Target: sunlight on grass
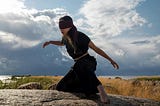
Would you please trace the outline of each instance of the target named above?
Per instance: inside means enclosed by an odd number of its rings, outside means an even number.
[[[145,77],[140,77],[133,79],[125,80],[127,79],[117,78],[119,77],[115,78],[99,77],[98,78],[102,83],[107,93],[112,94],[128,96],[132,96],[136,97],[152,99],[155,100],[160,101],[160,79],[159,75],[157,78],[156,76],[152,77],[147,77],[147,76]],[[20,85],[31,82],[40,82],[41,86],[42,84],[43,89],[48,89],[48,88],[50,85],[58,83],[58,81],[64,76],[29,76],[25,77],[19,77],[21,78],[12,77],[10,83],[2,83],[4,82],[0,81],[0,89],[17,89]]]
[[[102,83],[108,93],[114,94],[118,94],[128,96],[133,96],[137,97],[144,98],[152,99],[160,101],[160,77],[145,77],[133,79],[128,80],[120,79],[113,79],[109,78],[99,77],[99,79]],[[111,88],[113,89],[108,89]]]

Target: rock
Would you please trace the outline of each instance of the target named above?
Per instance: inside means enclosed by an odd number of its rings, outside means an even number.
[[[42,89],[42,85],[38,82],[29,82],[31,83],[27,83],[19,86],[18,89]]]
[[[115,77],[115,79],[123,80],[122,79],[121,77]]]
[[[54,90],[23,90],[17,89],[19,90],[7,89],[2,89],[4,90],[0,90],[0,106],[160,106],[160,102],[147,99],[138,98],[122,96],[118,95],[108,95],[109,98],[111,102],[111,104],[109,105],[104,104],[100,102],[99,96],[98,95],[98,99],[92,98],[86,98],[84,94],[61,92]]]
[[[56,90],[56,88],[57,84],[53,84],[49,86],[48,89],[49,90]]]
[[[138,80],[133,80],[132,83],[133,86],[141,86],[141,82]]]

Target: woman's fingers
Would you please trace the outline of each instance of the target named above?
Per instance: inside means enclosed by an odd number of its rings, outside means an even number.
[[[46,42],[43,44],[43,48],[45,48],[45,46],[46,46],[50,43]]]
[[[43,45],[43,48],[45,48],[46,44],[45,42]]]
[[[119,67],[117,63],[113,61],[111,63],[115,69],[119,69]]]
[[[119,66],[116,64],[114,64],[115,68],[118,69],[119,69]]]

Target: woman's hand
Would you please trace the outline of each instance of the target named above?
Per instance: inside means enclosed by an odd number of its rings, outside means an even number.
[[[43,44],[43,48],[45,48],[46,45],[47,47],[50,43],[51,42],[46,42]]]
[[[115,69],[119,69],[119,68],[118,64],[114,61],[112,59],[111,63]]]

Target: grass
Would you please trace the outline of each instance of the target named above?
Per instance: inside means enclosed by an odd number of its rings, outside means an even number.
[[[98,77],[98,78],[102,83],[102,84],[107,92],[107,93],[114,94],[122,95],[127,96],[133,96],[138,97],[151,99],[155,100],[160,101],[160,78],[159,76],[149,77],[145,76],[147,77],[139,77],[134,79],[128,80],[123,79],[119,78],[112,78]],[[58,82],[62,77],[63,76],[26,76],[28,77],[23,76],[25,77],[15,78],[17,77],[12,77],[12,81],[9,83],[4,84],[1,80],[0,83],[0,89],[15,89],[21,85],[26,83],[33,82],[40,82],[41,86],[42,84],[43,89],[48,89],[49,86]]]
[[[152,99],[155,100],[160,101],[160,78],[159,76],[157,77],[147,77],[137,78],[129,80],[119,79],[114,79],[99,77],[99,79],[102,83],[108,93],[115,94],[123,95],[128,96],[132,96],[136,97]]]
[[[4,83],[0,82],[0,89],[17,89],[20,85],[25,84],[31,82],[38,82],[42,85],[43,89],[47,89],[51,84],[56,83],[58,82],[56,81],[59,81],[61,77],[56,76],[58,77],[46,76],[29,76],[25,77],[19,77],[21,78],[12,77],[10,83]]]

